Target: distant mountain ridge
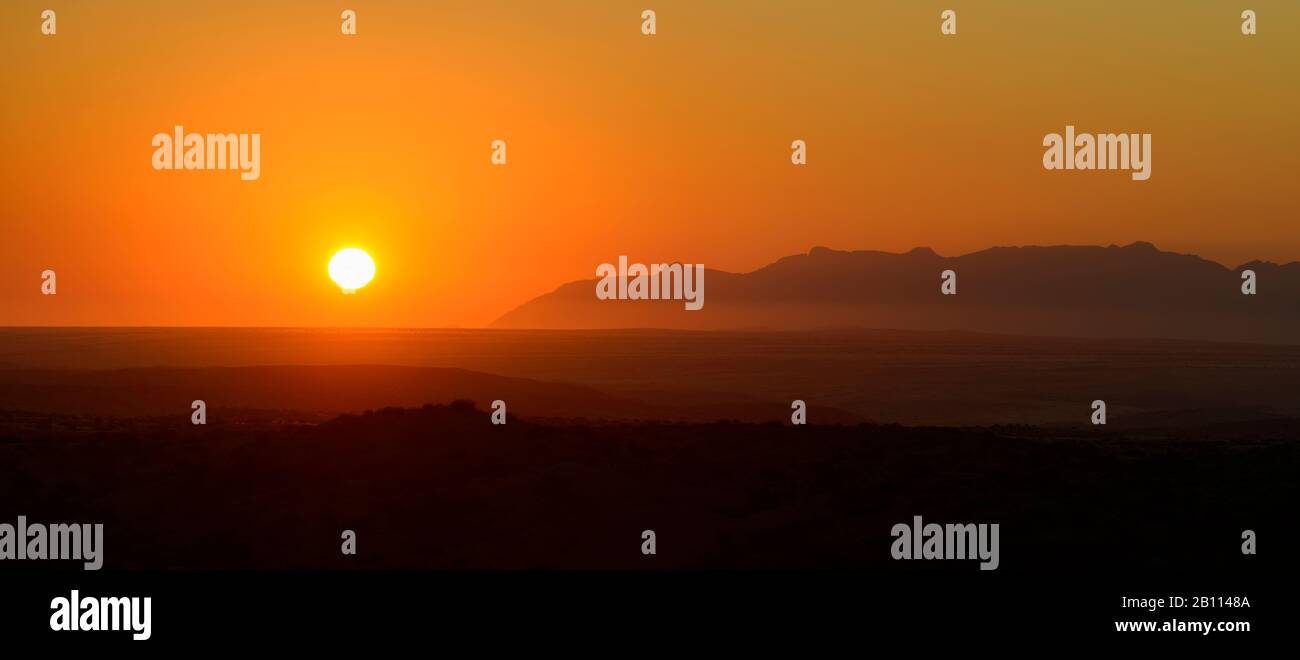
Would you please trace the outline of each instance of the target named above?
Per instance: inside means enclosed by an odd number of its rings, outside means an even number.
[[[955,257],[944,257],[925,247],[906,252],[842,251],[817,246],[806,254],[790,255],[749,273],[705,271],[705,306],[699,311],[685,311],[680,301],[601,301],[595,297],[596,278],[568,283],[503,315],[490,327],[522,329],[666,328],[699,330],[758,328],[781,330],[851,327],[929,330],[962,330],[999,333],[1088,337],[1150,337],[1300,344],[1300,261],[1282,265],[1254,260],[1232,269],[1197,256],[1163,251],[1144,241],[1124,246],[1053,246],[995,247]],[[957,272],[957,295],[940,294],[941,273],[946,269]],[[1256,271],[1257,295],[1243,295],[1241,273],[1246,269]]]

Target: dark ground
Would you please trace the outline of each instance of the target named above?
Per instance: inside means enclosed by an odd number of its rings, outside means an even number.
[[[891,561],[889,528],[920,514],[929,523],[1001,523],[1001,571],[1053,573],[1143,569],[1209,572],[1297,571],[1286,558],[1296,556],[1300,419],[1170,431],[1018,426],[949,428],[866,425],[794,427],[780,424],[531,422],[513,416],[506,426],[491,426],[487,414],[463,403],[340,416],[320,424],[285,422],[283,415],[211,410],[209,426],[192,426],[187,416],[122,419],[0,412],[0,521],[105,523],[105,568],[528,568],[751,568],[864,567],[885,570],[977,570],[974,562]],[[1248,558],[1239,551],[1244,528],[1258,532],[1260,555]],[[358,555],[346,558],[339,551],[342,529],[357,530]],[[657,532],[658,555],[642,556],[640,534],[646,528]],[[0,568],[40,568],[68,564],[14,561]]]

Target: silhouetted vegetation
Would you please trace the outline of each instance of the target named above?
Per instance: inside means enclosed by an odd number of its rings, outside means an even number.
[[[1001,522],[1002,571],[1152,566],[1255,571],[1267,565],[1239,553],[1241,529],[1257,530],[1266,562],[1294,553],[1300,420],[1175,431],[1112,431],[1024,426],[944,428],[863,425],[794,427],[782,424],[533,422],[515,417],[499,427],[467,401],[447,405],[380,409],[314,424],[284,423],[268,417],[191,426],[187,417],[124,419],[0,413],[0,514],[6,522],[21,514],[37,521],[105,522],[107,568],[200,567],[882,567],[894,570],[975,570],[964,562],[891,562],[889,527],[921,514],[929,522]],[[338,552],[342,529],[357,530],[359,555],[347,558]],[[658,533],[658,555],[640,555],[640,533],[647,528]]]

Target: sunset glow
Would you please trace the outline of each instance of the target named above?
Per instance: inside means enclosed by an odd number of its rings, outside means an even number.
[[[374,277],[376,268],[373,259],[363,250],[356,248],[347,248],[336,253],[331,259],[328,266],[328,270],[330,277],[342,290],[346,294],[354,294],[359,289],[367,285]]]
[[[56,38],[38,30],[43,3],[0,2],[0,40],[14,65],[0,70],[7,207],[0,262],[0,324],[480,327],[569,281],[592,278],[596,266],[622,254],[649,263],[679,261],[742,273],[818,246],[903,252],[922,245],[950,257],[999,245],[1124,245],[1138,240],[1234,266],[1255,259],[1285,263],[1300,257],[1300,238],[1289,184],[1300,150],[1293,127],[1300,99],[1294,80],[1300,13],[1295,2],[1253,6],[1270,17],[1259,39],[1241,42],[1236,13],[1206,0],[1178,4],[1176,28],[1167,4],[990,1],[962,21],[960,37],[943,41],[936,7],[926,3],[808,3],[796,12],[739,0],[657,3],[659,35],[641,35],[641,6],[595,2],[549,4],[393,1],[368,6],[355,39],[339,34],[340,11],[311,2],[74,3]],[[1157,139],[1153,179],[1044,170],[1042,137],[1069,124],[1083,131],[1152,133]],[[326,259],[354,237],[359,225],[386,285],[367,287],[363,316],[321,274]],[[157,134],[175,136],[176,127],[205,138],[202,170],[153,169]],[[207,135],[245,136],[260,135],[260,166],[207,167]],[[58,306],[40,296],[34,277],[49,267],[60,274]],[[790,165],[790,143],[807,142],[808,165]],[[493,165],[492,143],[509,143],[509,164]],[[89,114],[81,99],[117,99]]]

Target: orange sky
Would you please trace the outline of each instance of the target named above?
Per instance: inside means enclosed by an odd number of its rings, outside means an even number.
[[[623,1],[541,2],[198,1],[185,3],[9,0],[0,4],[1,146],[0,325],[100,325],[477,326],[622,254],[643,261],[679,260],[740,272],[815,246],[902,251],[923,244],[947,255],[1012,244],[1121,244],[1139,240],[1225,262],[1300,260],[1296,183],[1300,154],[1300,2],[1247,2],[1261,17],[1258,36],[1239,35],[1240,8],[1220,2],[857,2]],[[1070,123],[1087,132],[1152,132],[1153,176],[1143,183],[1117,172],[1047,172],[1041,166],[1043,136]],[[261,179],[245,183],[236,172],[153,171],[151,137],[178,124],[199,132],[261,132]],[[347,245],[365,248],[378,263],[377,279],[357,296],[342,296],[325,275],[329,255]],[[799,137],[809,142],[809,165],[791,166],[789,143]],[[338,16],[345,7],[358,11],[358,36],[341,36]],[[958,10],[958,36],[939,36],[939,11]],[[641,36],[639,14],[647,6],[658,11],[658,35]],[[489,144],[506,139],[510,164],[492,167]],[[40,35],[40,12],[58,11],[58,36]],[[59,295],[41,296],[40,271],[58,272]]]

